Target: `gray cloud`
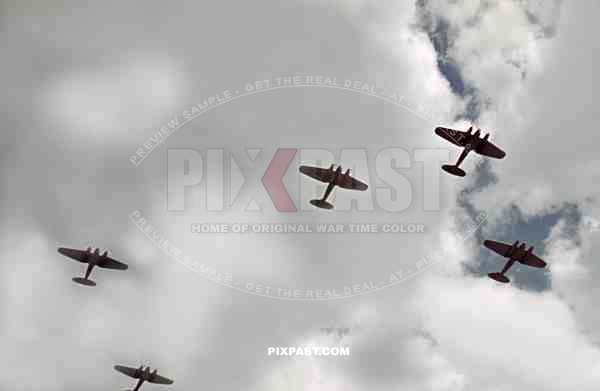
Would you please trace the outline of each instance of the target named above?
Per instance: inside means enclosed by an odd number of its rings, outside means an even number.
[[[436,250],[458,226],[456,215],[463,219],[468,213],[454,203],[463,187],[451,178],[442,177],[442,211],[425,215],[416,208],[399,215],[338,212],[333,218],[319,213],[277,214],[264,194],[258,198],[265,210],[257,217],[237,206],[218,215],[206,213],[204,185],[190,190],[188,213],[180,217],[166,211],[166,156],[168,148],[222,148],[239,156],[248,147],[264,148],[256,164],[241,163],[246,176],[257,179],[277,147],[341,148],[367,146],[371,155],[384,146],[399,146],[413,153],[413,148],[448,148],[431,134],[433,125],[409,111],[368,96],[342,90],[307,88],[274,90],[231,101],[205,113],[176,131],[136,169],[128,158],[164,124],[204,99],[255,81],[293,75],[319,75],[370,82],[379,90],[396,92],[438,112],[450,125],[468,106],[439,71],[435,49],[426,33],[418,28],[415,5],[324,2],[281,4],[225,2],[210,5],[145,3],[143,10],[131,1],[112,6],[71,4],[56,8],[12,4],[3,15],[2,44],[15,55],[3,59],[1,79],[6,88],[1,107],[7,133],[2,148],[2,334],[3,384],[15,390],[128,387],[129,380],[112,370],[113,364],[156,366],[180,388],[207,387],[226,389],[373,389],[456,390],[491,389],[487,380],[494,374],[504,375],[506,389],[591,389],[597,377],[574,369],[568,386],[542,374],[577,363],[597,363],[598,353],[577,330],[578,324],[552,291],[543,295],[504,289],[464,274],[462,266],[475,258],[477,243],[470,240],[426,273],[384,290],[350,299],[319,302],[293,302],[257,297],[214,284],[167,257],[127,217],[137,209],[182,251],[239,279],[300,289],[345,286],[377,279]],[[508,35],[499,43],[487,28],[496,20],[509,20],[529,31],[557,24],[537,8],[503,13],[493,8],[482,24],[460,32],[452,54],[471,84],[494,102],[505,102],[516,89],[517,78],[493,48],[519,48],[527,34]],[[421,220],[430,228],[423,236],[348,235],[200,236],[189,233],[189,223],[211,219],[222,222],[389,222]],[[470,202],[497,224],[491,197],[500,194],[508,201],[522,200],[526,193],[498,193],[504,185],[521,191],[535,175],[532,162],[518,158],[520,149],[535,144],[535,136],[521,143],[500,139],[516,158],[493,166],[499,181],[483,193],[470,195]],[[82,268],[56,254],[56,245],[86,246],[91,241],[132,265],[128,272],[94,271],[98,287],[85,291],[68,280]],[[332,343],[317,331],[332,321],[336,324],[361,324],[361,333],[341,339],[353,349],[350,357],[313,357],[285,359],[267,356],[267,347]],[[594,192],[592,186],[573,195],[566,184],[549,198],[572,201]],[[551,234],[562,241],[550,253],[567,251],[576,259],[578,250],[557,229]],[[470,10],[436,8],[429,6],[457,25]],[[547,192],[541,189],[527,211],[530,215],[547,208]],[[413,162],[414,200],[422,200],[419,166]],[[564,354],[558,357],[542,345],[553,335]],[[535,48],[527,64],[527,78],[538,76]],[[489,60],[477,64],[468,61],[470,53],[488,50]],[[239,195],[246,200],[263,189],[256,180]],[[514,360],[523,356],[531,372],[526,374],[514,368]],[[529,104],[542,95],[534,84],[526,97]],[[560,290],[573,298],[576,290],[566,286]],[[528,171],[517,180],[510,179],[525,166]],[[503,126],[510,129],[512,122],[500,116]],[[299,182],[289,174],[286,187]],[[521,123],[515,134],[527,135]]]

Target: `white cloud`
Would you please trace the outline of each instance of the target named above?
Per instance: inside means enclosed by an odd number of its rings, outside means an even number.
[[[591,390],[598,384],[599,379],[597,371],[591,369],[600,366],[600,353],[580,331],[570,310],[555,294],[549,292],[542,294],[525,292],[510,286],[501,286],[485,279],[462,278],[458,279],[432,277],[420,294],[419,309],[423,313],[425,326],[439,343],[439,349],[449,361],[456,365],[458,370],[468,374],[469,389],[494,389],[569,390],[573,388]]]
[[[43,86],[39,102],[41,114],[47,121],[52,121],[56,138],[76,138],[79,142],[90,143],[87,147],[97,148],[94,144],[121,144],[139,139],[140,135],[161,126],[160,121],[165,122],[181,105],[181,97],[187,92],[180,71],[171,59],[160,56],[151,56],[137,55],[135,60],[124,60],[118,64],[98,65],[93,68],[66,72]]]
[[[182,33],[193,21],[205,38],[218,19],[214,14],[171,11],[161,39],[167,37],[185,50],[158,56],[144,56],[131,64],[122,58],[93,67],[83,66],[46,78],[38,97],[39,118],[55,133],[44,157],[3,177],[9,203],[32,215],[24,223],[43,227],[17,232],[33,239],[17,240],[3,251],[3,258],[29,261],[3,265],[6,314],[14,314],[15,324],[6,326],[4,383],[25,390],[48,387],[45,379],[65,376],[50,389],[121,386],[128,380],[112,372],[112,364],[151,364],[183,386],[209,387],[217,383],[233,389],[232,377],[255,389],[327,389],[496,390],[588,390],[598,384],[599,352],[584,333],[599,322],[592,314],[594,301],[592,256],[596,239],[585,235],[583,248],[558,226],[549,238],[547,259],[556,265],[555,292],[535,294],[463,275],[463,264],[476,262],[479,245],[469,240],[429,270],[401,284],[353,300],[293,304],[241,294],[209,282],[168,258],[126,218],[136,207],[178,244],[178,233],[205,215],[166,221],[164,193],[159,194],[165,157],[157,152],[134,174],[111,177],[117,156],[99,154],[105,142],[119,148],[164,123],[181,105],[181,98],[205,94],[184,88],[190,80],[219,91],[229,88],[231,74],[289,68],[296,61],[307,72],[334,72],[359,75],[440,113],[448,123],[464,106],[438,71],[432,44],[416,25],[414,4],[356,2],[338,11],[352,21],[352,27],[319,8],[262,18],[267,9],[216,10],[219,17],[227,15],[242,25],[205,40],[199,55],[198,40],[182,39]],[[592,126],[591,93],[584,88],[594,76],[592,63],[576,59],[587,54],[580,17],[592,18],[584,8],[581,15],[564,12],[558,37],[550,41],[538,40],[539,26],[532,26],[524,6],[547,24],[555,23],[555,12],[540,4],[499,2],[484,10],[475,1],[450,5],[429,2],[431,10],[446,16],[454,28],[452,54],[466,76],[492,103],[480,120],[508,153],[507,159],[491,164],[500,181],[471,200],[495,223],[507,221],[504,211],[515,202],[529,215],[544,213],[563,201],[580,201],[595,194],[595,147],[588,140]],[[178,145],[278,147],[285,143],[306,145],[324,134],[322,142],[336,147],[341,139],[357,144],[448,147],[433,135],[434,126],[402,109],[360,96],[361,115],[353,111],[354,97],[295,90],[225,105],[173,136]],[[464,210],[452,207],[463,183],[442,175],[445,211],[428,217],[430,231],[425,238],[388,237],[332,238],[182,237],[182,248],[224,268],[230,268],[249,278],[261,278],[288,283],[364,280],[377,266],[388,270],[444,246]],[[82,242],[85,235],[124,244],[115,250],[133,266],[127,273],[98,273],[99,287],[84,292],[68,280],[76,268],[56,255],[50,237]],[[361,331],[341,341],[350,345],[353,354],[347,362],[309,358],[288,363],[278,359],[263,365],[268,343],[327,343],[313,332],[329,325],[332,319],[338,324],[360,325]],[[326,41],[334,42],[336,59],[350,60],[332,68],[321,64],[322,46],[315,55],[303,29],[308,24]],[[58,144],[62,136],[71,147],[90,148],[87,164],[56,163],[51,171],[48,161],[65,161]],[[241,112],[257,113],[245,130],[257,130],[251,135],[237,133]],[[40,195],[40,188],[57,180],[66,187]],[[100,34],[93,42],[96,47],[110,46],[116,40]],[[225,221],[241,221],[235,209],[218,217]],[[556,133],[573,126],[585,137],[573,140],[571,133]],[[40,266],[32,261],[48,257],[61,266]],[[135,14],[138,25],[149,26],[157,21]],[[265,211],[261,218],[278,222],[285,219]],[[583,186],[572,169],[585,167]],[[357,218],[339,213],[332,221],[353,221]],[[293,117],[297,133],[282,131]],[[358,31],[359,43],[341,40]],[[12,152],[18,157],[29,157],[23,146]],[[325,134],[314,118],[333,129]],[[57,351],[67,359],[65,365],[54,359]],[[25,190],[32,195],[32,203],[20,196]],[[269,24],[259,32],[257,20]],[[194,202],[204,204],[199,190]],[[193,74],[200,65],[204,75]],[[588,205],[590,215],[600,215]],[[248,40],[239,41],[240,30]],[[173,65],[185,60],[185,68]]]
[[[496,225],[516,223],[508,212],[516,205],[526,217],[538,216],[557,211],[565,202],[576,204],[584,214],[596,215],[597,208],[592,200],[598,189],[594,177],[598,164],[594,139],[594,119],[587,107],[592,107],[593,89],[586,87],[597,78],[589,55],[592,45],[587,20],[592,24],[597,12],[579,4],[566,4],[557,20],[556,3],[492,2],[489,7],[475,10],[470,2],[447,5],[435,1],[430,9],[451,22],[452,40],[451,57],[461,65],[464,78],[478,89],[482,99],[489,99],[490,106],[484,108],[479,124],[496,135],[495,139],[507,152],[507,159],[489,162],[499,181],[471,197],[476,208],[490,214],[491,231]],[[434,314],[429,326],[454,363],[463,363],[477,389],[486,389],[489,378],[500,378],[507,389],[593,389],[598,382],[588,367],[600,364],[597,347],[591,343],[598,338],[594,330],[599,322],[592,309],[598,293],[593,287],[598,274],[592,257],[598,238],[565,220],[556,225],[546,240],[546,257],[552,272],[552,292],[541,295],[519,291],[512,286],[500,288],[486,279],[478,281],[463,278],[436,281],[444,295],[435,307],[424,302],[423,306]],[[557,35],[540,39],[539,27],[555,27]],[[533,12],[539,23],[533,24],[525,10]],[[565,367],[573,368],[575,372],[558,372]],[[431,308],[445,308],[440,315]],[[552,354],[561,350],[561,357]]]

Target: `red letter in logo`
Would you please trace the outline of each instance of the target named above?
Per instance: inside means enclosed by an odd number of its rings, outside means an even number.
[[[261,181],[274,204],[279,212],[296,212],[297,210],[294,204],[281,181],[294,157],[296,153],[297,149],[278,149],[278,150],[266,171]]]

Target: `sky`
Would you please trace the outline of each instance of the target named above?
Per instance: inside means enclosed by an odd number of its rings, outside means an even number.
[[[595,143],[596,34],[600,5],[594,2],[532,1],[305,1],[283,2],[113,2],[4,2],[0,14],[0,40],[7,54],[1,61],[3,140],[0,146],[0,331],[0,389],[56,391],[122,389],[135,383],[111,367],[148,365],[175,381],[170,389],[267,390],[317,390],[514,391],[597,390],[600,385],[600,318],[594,305],[600,295],[596,254],[600,249],[600,207],[598,203],[600,166]],[[423,233],[192,233],[190,227],[196,223],[235,224],[423,224]],[[508,154],[502,161],[468,156],[463,165],[466,178],[451,177],[439,169],[440,164],[456,160],[460,151],[434,135],[436,125],[465,130],[472,125],[481,129]],[[328,165],[333,163],[352,168],[355,176],[369,182],[368,192],[335,191],[336,211],[323,212],[307,203],[321,194],[325,187],[297,174],[298,164]],[[508,274],[512,282],[503,286],[485,275],[502,267],[504,261],[481,246],[484,239],[527,242],[550,265],[546,271],[515,266]],[[189,174],[203,170],[202,182],[185,190],[185,211],[169,211],[170,152],[178,149],[197,150],[204,166],[189,164]],[[112,256],[130,265],[127,271],[93,270],[94,288],[76,285],[69,279],[84,273],[84,267],[57,254],[58,246],[81,248],[89,246],[110,249]],[[260,180],[279,148],[298,149],[282,181],[299,211],[278,212]],[[375,157],[388,147],[406,151],[390,161],[410,182],[411,205],[396,214],[382,209],[390,184],[377,175],[391,163]],[[350,347],[350,356],[268,356],[269,347]],[[304,80],[309,76],[369,85],[368,90],[299,85],[275,89],[277,77]],[[209,149],[223,150],[224,195],[209,183]],[[131,157],[175,119],[179,125],[138,164]],[[184,122],[194,106],[227,94],[235,97]],[[314,301],[306,292],[339,291],[356,286],[361,293]],[[234,281],[229,286],[194,269],[186,256]],[[298,299],[256,291],[257,285],[299,292]],[[417,273],[415,265],[437,253],[445,256]],[[349,156],[348,149],[366,150],[365,166]],[[207,204],[224,197],[223,211],[208,210]],[[180,251],[175,255],[159,247],[166,239]],[[431,166],[419,161],[418,154],[441,159]],[[426,199],[439,199],[439,208],[425,211]],[[151,233],[136,225],[141,217],[154,227]],[[401,270],[409,276],[394,284],[390,276]]]

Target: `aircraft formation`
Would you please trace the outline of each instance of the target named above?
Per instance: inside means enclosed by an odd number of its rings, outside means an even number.
[[[94,267],[116,270],[127,270],[129,266],[108,256],[108,250],[104,250],[101,254],[100,249],[89,247],[85,250],[74,249],[63,247],[59,247],[58,252],[66,257],[79,262],[87,264],[86,271],[84,277],[75,277],[71,279],[78,284],[91,287],[96,286],[95,282],[89,279],[89,277]],[[139,380],[131,391],[138,391],[144,382],[159,384],[173,384],[173,380],[161,376],[157,374],[157,370],[150,372],[150,367],[145,367],[133,368],[120,365],[115,365],[114,369],[121,373]]]
[[[442,165],[442,169],[450,174],[461,177],[467,174],[459,167],[470,152],[474,151],[478,154],[492,158],[501,159],[505,157],[506,153],[489,141],[489,133],[480,138],[481,129],[472,134],[472,127],[466,132],[437,126],[434,133],[446,140],[463,149],[455,165]],[[333,164],[328,168],[313,167],[304,165],[299,167],[300,173],[323,183],[327,183],[327,187],[322,197],[309,201],[313,206],[331,211],[334,207],[328,200],[335,187],[348,190],[363,191],[368,190],[368,185],[352,176],[349,168],[344,173],[340,165],[335,169]],[[81,263],[88,264],[84,276],[71,278],[74,282],[84,286],[93,287],[97,283],[89,278],[94,267],[123,271],[128,269],[128,265],[112,258],[108,254],[108,249],[102,252],[97,248],[89,247],[85,250],[61,247],[57,249],[61,255]],[[485,240],[483,245],[497,254],[508,259],[505,265],[501,271],[487,274],[490,278],[502,283],[510,282],[509,278],[505,275],[512,265],[517,262],[535,268],[544,268],[547,264],[533,253],[533,246],[526,250],[526,245],[517,241],[511,245],[490,240]],[[113,369],[125,375],[138,380],[134,387],[131,391],[138,391],[144,382],[167,385],[173,384],[173,380],[158,375],[157,370],[151,371],[150,367],[141,366],[137,368],[117,365]]]
[[[455,145],[464,148],[454,165],[442,165],[442,170],[454,176],[463,177],[467,174],[459,167],[471,151],[483,156],[498,159],[502,159],[506,156],[505,152],[489,140],[490,133],[481,138],[481,128],[474,133],[472,126],[466,131],[462,131],[444,127],[435,127],[434,133]],[[319,199],[314,199],[310,201],[313,206],[324,209],[334,209],[333,205],[326,201],[336,186],[342,189],[364,191],[368,189],[368,185],[361,181],[351,176],[349,168],[343,174],[341,166],[334,170],[335,165],[332,164],[329,169],[309,166],[299,166],[299,172],[318,181],[328,184],[323,197]],[[545,268],[547,264],[542,260],[532,253],[534,247],[525,250],[526,245],[524,243],[519,246],[519,240],[512,245],[510,245],[490,240],[484,240],[484,246],[502,256],[508,258],[506,265],[500,272],[488,273],[489,277],[499,282],[506,283],[510,281],[505,274],[515,262],[536,268]]]
[[[489,138],[489,133],[482,138],[480,137],[481,129],[472,134],[473,126],[466,132],[443,127],[436,127],[434,133],[455,145],[464,148],[455,165],[443,165],[441,169],[455,176],[464,177],[466,172],[459,167],[470,152],[474,151],[478,154],[489,157],[498,159],[502,159],[506,156],[505,152],[488,140]],[[348,190],[353,190],[364,191],[368,189],[368,185],[361,181],[351,176],[349,168],[343,174],[341,166],[334,170],[335,165],[333,164],[327,169],[318,167],[306,166],[300,166],[299,170],[302,174],[329,185],[321,199],[315,199],[310,201],[311,205],[324,209],[333,209],[333,205],[327,201],[328,198],[336,186]]]

